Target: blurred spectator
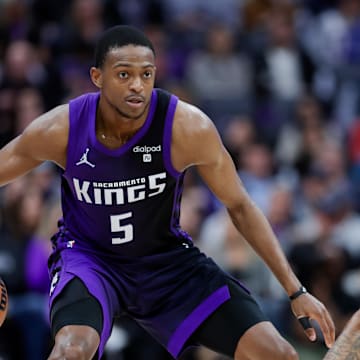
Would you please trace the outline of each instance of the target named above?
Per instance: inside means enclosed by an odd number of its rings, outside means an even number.
[[[99,33],[107,27],[104,17],[104,3],[100,0],[73,0],[70,5],[69,14],[65,18],[61,25],[60,30],[61,34],[54,45],[55,56],[60,57],[59,68],[65,88],[66,94],[66,100],[77,96],[84,92],[96,91],[89,77],[89,68],[94,65],[93,53]]]
[[[201,28],[203,32],[209,24],[215,21],[218,21],[222,23],[227,24],[232,28],[236,27],[238,25],[241,0],[222,0],[221,7],[216,1],[202,0],[184,0],[180,1],[174,0],[166,0],[164,3],[166,13],[169,18],[170,23],[175,23],[175,26],[188,26],[188,32],[193,27]]]
[[[331,138],[335,139],[336,133],[331,124],[324,116],[321,105],[315,97],[310,95],[304,95],[296,102],[294,110],[294,120],[286,123],[279,132],[277,141],[275,145],[274,153],[277,160],[280,164],[293,167],[297,170],[300,176],[309,172],[313,159],[317,153],[322,151],[323,144]]]
[[[356,209],[359,213],[360,209],[360,120],[356,119],[351,126],[347,134],[348,141],[346,145],[347,149],[346,155],[348,156],[349,166],[349,176],[354,192],[354,200]]]
[[[40,238],[36,234],[40,221],[44,204],[42,195],[37,188],[25,188],[15,183],[14,188],[11,184],[5,188],[1,231],[0,256],[0,273],[6,283],[11,300],[8,318],[20,331],[22,335],[19,339],[24,345],[22,358],[28,360],[35,360],[46,357],[50,342],[50,334],[46,311],[47,295],[49,287],[49,279],[47,271],[47,259],[50,253],[49,243]],[[23,179],[22,184],[26,183],[26,179]]]
[[[251,34],[252,32],[257,31],[263,26],[266,21],[267,16],[272,7],[272,0],[255,0],[253,1],[246,1],[243,7],[242,12],[243,24],[244,28],[247,32]]]
[[[3,146],[11,139],[13,138],[15,130],[14,127],[15,98],[13,91],[10,89],[0,89],[0,115],[1,119],[0,124],[0,145]]]
[[[302,209],[307,209],[298,220],[296,227],[299,232],[296,238],[302,238],[302,240],[311,241],[319,237],[322,231],[328,237],[328,230],[333,229],[334,224],[347,218],[346,214],[355,212],[355,204],[352,187],[347,175],[344,154],[338,144],[333,142],[327,142],[313,159],[313,165],[310,173],[303,177],[302,188],[302,200],[308,205]],[[323,214],[325,211],[328,216],[317,217],[316,214]],[[335,218],[329,222],[329,216],[334,213]]]
[[[71,2],[70,13],[70,17],[66,17],[61,30],[61,36],[59,39],[59,50],[61,54],[77,56],[78,60],[82,60],[86,62],[93,54],[95,44],[99,33],[105,29],[106,25],[103,18],[103,2],[100,0],[75,0]]]
[[[220,266],[225,267],[226,265],[226,258],[224,252],[224,239],[226,235],[226,225],[228,221],[228,214],[224,208],[221,208],[214,212],[204,219],[203,224],[200,231],[197,244],[202,251],[206,253],[209,257],[213,258]]]
[[[210,27],[206,37],[206,47],[202,50],[195,52],[189,57],[186,77],[188,85],[192,90],[203,109],[211,116],[221,133],[226,126],[226,115],[232,114],[247,113],[250,111],[251,103],[253,72],[250,60],[247,54],[238,52],[235,46],[234,38],[235,34],[224,25],[218,24]]]
[[[19,91],[16,99],[15,110],[15,122],[14,127],[15,135],[19,134],[37,117],[44,113],[45,109],[42,96],[38,89],[34,88],[24,88]]]
[[[142,28],[149,24],[163,25],[165,21],[165,3],[161,0],[135,0],[130,2],[121,0],[116,0],[112,1],[108,1],[106,6],[109,11],[111,9],[113,13],[112,18],[116,22],[120,22],[133,25]],[[117,17],[114,16],[114,12],[115,13]]]
[[[24,40],[19,40],[11,43],[6,50],[3,68],[2,78],[0,78],[0,92],[7,91],[11,94],[13,102],[18,91],[25,87],[33,87],[39,90],[43,97],[46,109],[60,102],[62,94],[62,86],[58,76],[58,72],[53,66],[44,64],[41,60],[34,46],[30,43]]]
[[[270,205],[268,213],[268,219],[273,230],[286,254],[287,254],[293,243],[293,225],[295,220],[294,211],[294,196],[291,188],[282,184],[277,184],[272,192],[270,201]]]
[[[275,182],[275,178],[274,176],[275,172],[273,155],[268,147],[262,143],[254,143],[249,145],[241,155],[239,169],[239,175],[250,196],[263,212],[267,215],[269,210],[271,194],[273,190]]]
[[[298,40],[295,30],[295,11],[293,7],[289,6],[274,6],[267,14],[266,21],[265,46],[256,50],[256,64],[257,92],[260,97],[258,103],[257,118],[259,130],[264,138],[272,145],[276,140],[278,131],[282,128],[282,126],[291,120],[294,114],[293,109],[295,103],[311,86],[315,69],[311,59]]]
[[[350,24],[359,16],[359,5],[357,0],[339,0],[335,7],[331,7],[320,13],[318,15],[317,21],[313,22],[314,28],[308,29],[308,33],[309,35],[307,39],[310,43],[308,48],[312,50],[312,56],[318,64],[329,67],[334,71],[343,61],[344,37],[349,28]]]
[[[306,39],[312,57],[317,64],[317,71],[314,84],[314,88],[315,92],[319,98],[329,103],[334,112],[334,116],[345,131],[353,120],[356,113],[359,109],[359,101],[357,84],[359,76],[358,66],[354,66],[354,55],[356,51],[357,45],[356,37],[360,13],[360,4],[358,0],[339,0],[336,7],[327,10],[319,14],[317,19],[308,27]]]
[[[310,219],[313,215],[315,203],[325,195],[327,191],[327,182],[326,175],[321,171],[317,169],[311,169],[310,171],[303,175],[300,179],[297,190],[294,195],[295,196],[297,205],[295,210],[296,222],[295,228],[305,217]]]
[[[307,283],[314,293],[320,292],[323,288],[319,283],[326,278],[329,287],[328,292],[329,298],[324,298],[325,294],[319,298],[324,300],[325,303],[335,301],[338,307],[341,307],[341,313],[346,314],[350,314],[358,305],[357,299],[352,299],[351,294],[347,293],[342,285],[342,280],[346,275],[347,266],[345,262],[347,253],[355,257],[359,256],[360,252],[360,248],[357,235],[360,230],[360,216],[353,210],[351,192],[342,184],[338,184],[335,188],[328,186],[313,204],[313,213],[308,215],[296,226],[294,234],[297,242],[294,246],[290,255],[304,282]],[[315,269],[322,272],[319,274],[316,273]],[[325,269],[327,273],[322,273]],[[333,283],[328,282],[333,279]]]
[[[321,149],[317,152],[314,155],[312,166],[317,169],[323,172],[325,175],[330,188],[335,188],[338,186],[344,186],[345,189],[350,189],[350,183],[347,172],[348,166],[347,162],[345,149],[341,142],[333,139],[329,139],[323,143]]]
[[[167,81],[171,81],[175,76],[171,73],[172,69],[172,66],[177,67],[173,64],[176,62],[176,58],[171,58],[171,52],[169,51],[168,36],[166,32],[163,28],[157,25],[151,25],[146,27],[146,34],[153,44],[156,50],[156,87],[163,87]]]
[[[185,188],[182,197],[182,206],[181,211],[180,222],[182,229],[188,233],[192,238],[194,242],[197,242],[200,230],[205,216],[208,213],[209,197],[208,191],[203,187],[198,185]]]
[[[19,0],[13,0],[11,1],[7,1],[1,2],[0,7],[0,28],[2,29],[3,35],[0,41],[4,41],[6,45],[14,41],[27,39],[30,29],[31,25],[31,19],[27,13],[27,6],[25,1]]]
[[[354,256],[360,256],[360,245],[357,234],[360,230],[360,215],[354,212],[353,206],[352,195],[348,188],[342,184],[339,184],[329,192],[320,199],[316,205],[319,212],[319,217],[323,233],[329,241],[341,247]]]
[[[246,149],[249,145],[256,141],[256,130],[253,122],[250,117],[246,116],[235,115],[235,116],[229,118],[228,123],[224,130],[223,138],[224,144],[229,152],[233,160],[236,167],[239,168],[239,161],[242,157],[242,154]]]

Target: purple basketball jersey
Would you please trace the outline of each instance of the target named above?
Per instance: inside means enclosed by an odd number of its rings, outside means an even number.
[[[72,238],[71,246],[131,256],[141,256],[160,252],[164,249],[170,249],[178,245],[180,241],[189,241],[189,237],[179,229],[179,203],[182,187],[183,174],[177,172],[171,164],[170,155],[172,122],[178,98],[156,88],[152,94],[147,118],[143,126],[128,143],[114,150],[110,150],[97,140],[95,132],[95,117],[100,93],[89,93],[70,101],[70,128],[67,155],[67,164],[62,180],[62,201],[65,227]]]

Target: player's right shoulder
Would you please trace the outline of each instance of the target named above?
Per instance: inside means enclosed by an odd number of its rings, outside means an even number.
[[[29,131],[32,132],[48,132],[52,133],[63,132],[67,132],[69,125],[69,104],[64,104],[56,107],[43,114],[34,120],[28,127],[25,131],[25,133]]]
[[[18,139],[19,151],[31,152],[33,158],[44,161],[47,160],[53,161],[63,168],[66,162],[66,150],[68,141],[69,125],[69,105],[60,105],[45,113],[31,122]]]

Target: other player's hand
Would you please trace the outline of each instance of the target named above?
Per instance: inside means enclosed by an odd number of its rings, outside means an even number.
[[[311,320],[315,320],[319,325],[324,337],[325,342],[328,348],[332,346],[335,340],[335,327],[332,319],[329,313],[323,304],[313,296],[308,293],[302,295],[291,301],[291,305],[292,311],[296,318],[297,318],[304,329],[304,331],[308,338],[312,341],[316,341],[316,332],[312,324],[311,325]]]

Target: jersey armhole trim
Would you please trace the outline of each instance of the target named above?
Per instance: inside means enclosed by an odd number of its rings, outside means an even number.
[[[172,131],[175,111],[178,102],[178,98],[176,96],[172,95],[169,103],[168,108],[165,119],[164,135],[163,136],[164,151],[163,155],[165,167],[168,171],[174,178],[178,178],[182,172],[177,171],[174,167],[171,160],[171,153]]]
[[[76,142],[74,139],[75,138],[74,131],[75,133],[74,127],[74,123],[76,120],[75,118],[76,116],[74,108],[74,102],[79,101],[78,99],[73,99],[69,101],[69,112],[68,119],[69,123],[68,138],[66,153],[66,163],[65,167],[63,171],[64,176],[67,172],[68,168],[70,167],[69,162],[70,158],[69,154],[72,154],[74,150],[73,147]]]

